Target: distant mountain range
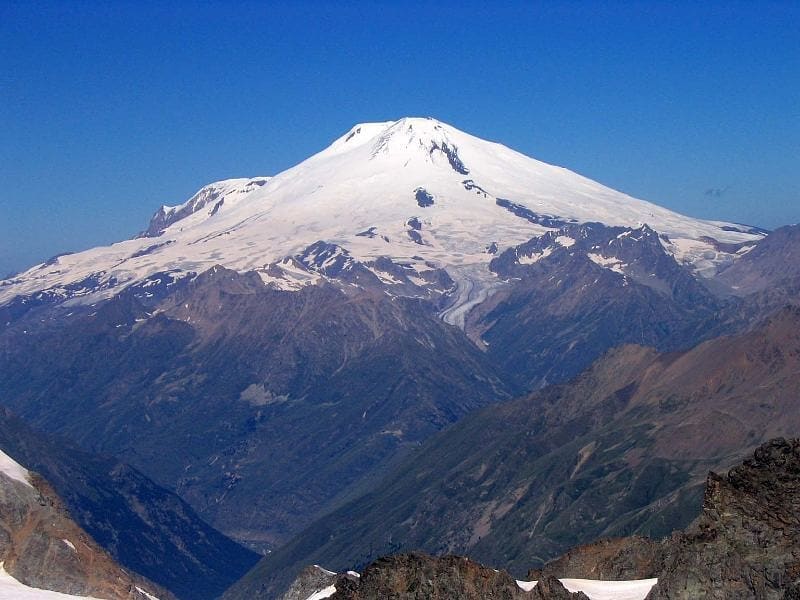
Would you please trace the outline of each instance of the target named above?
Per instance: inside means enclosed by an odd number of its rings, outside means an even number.
[[[208,185],[182,205],[160,207],[141,236],[109,246],[56,257],[0,284],[0,304],[20,295],[58,300],[83,296],[84,304],[117,294],[124,287],[137,284],[157,285],[157,274],[167,272],[180,279],[219,265],[241,272],[255,271],[268,287],[292,290],[324,278],[337,259],[332,254],[319,261],[299,261],[295,258],[319,240],[339,246],[392,291],[396,276],[375,261],[384,257],[401,266],[414,281],[433,268],[445,268],[459,285],[477,287],[472,297],[496,282],[486,266],[495,253],[567,224],[594,222],[633,228],[646,224],[665,236],[665,246],[677,260],[706,275],[731,262],[766,233],[758,228],[690,218],[613,190],[565,169],[542,163],[499,144],[481,140],[433,119],[405,118],[395,122],[358,124],[324,151],[273,177],[227,180]]]

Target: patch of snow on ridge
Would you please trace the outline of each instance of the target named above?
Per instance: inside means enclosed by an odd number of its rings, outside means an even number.
[[[155,596],[151,594],[150,594],[139,586],[135,586],[136,590],[143,594],[144,595],[150,600],[158,600],[160,599]]]
[[[23,467],[6,454],[0,450],[0,471],[10,478],[20,482],[30,487],[33,487],[30,481],[30,474],[28,470]]]
[[[529,592],[534,589],[538,582],[536,581],[530,581],[516,580],[517,585],[524,591]]]
[[[321,571],[325,574],[331,576],[337,575],[337,573],[333,571],[331,571],[317,564],[313,565],[313,566]]]
[[[580,579],[570,579],[566,578],[559,580],[570,593],[583,592],[591,600],[644,600],[658,580],[656,578],[639,580],[611,581]],[[517,580],[517,585],[524,591],[530,591],[534,589],[538,582]]]
[[[542,252],[535,252],[530,255],[523,255],[517,257],[517,263],[524,265],[533,264],[548,256],[553,252],[553,248],[551,246],[547,246]]]
[[[600,266],[611,270],[620,274],[625,274],[622,267],[627,266],[615,257],[605,257],[599,254],[592,253],[588,253],[587,256],[591,261]]]
[[[652,588],[658,582],[657,578],[652,579],[619,581],[607,581],[580,579],[560,579],[566,589],[572,593],[581,591],[592,600],[644,600]]]
[[[576,242],[576,240],[568,236],[560,235],[555,238],[556,243],[557,243],[564,247],[569,247],[573,246]]]

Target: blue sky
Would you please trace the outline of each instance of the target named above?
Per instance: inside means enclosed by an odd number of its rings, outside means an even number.
[[[773,227],[800,220],[800,2],[498,2],[494,3],[442,2],[24,2],[0,1],[0,276],[60,253],[127,238],[143,228],[157,206],[182,202],[201,186],[216,179],[275,174],[321,149],[355,123],[430,115],[478,136],[501,142],[541,160],[562,165],[625,192],[692,215]]]

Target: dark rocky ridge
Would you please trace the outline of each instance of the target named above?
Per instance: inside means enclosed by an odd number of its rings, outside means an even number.
[[[531,579],[545,574],[555,577],[626,579],[631,578],[658,578],[658,582],[648,595],[647,600],[692,600],[698,598],[717,600],[781,600],[795,597],[800,583],[800,439],[775,438],[758,447],[753,456],[723,475],[708,473],[700,516],[684,530],[660,541],[637,537],[602,540],[576,548],[528,575]]]
[[[532,591],[524,591],[508,573],[483,566],[465,557],[455,556],[434,557],[420,552],[413,552],[381,558],[368,565],[361,577],[351,572],[339,575],[332,574],[316,566],[304,569],[281,600],[305,600],[313,594],[333,585],[336,592],[328,598],[336,600],[589,600],[583,592],[570,593],[558,579],[546,575],[540,578]]]
[[[474,338],[480,337],[488,344],[487,351],[520,388],[531,390],[549,383],[560,383],[577,375],[610,348],[627,343],[652,346],[662,351],[688,348],[707,338],[734,330],[742,321],[733,324],[726,316],[726,306],[665,251],[656,232],[646,226],[634,229],[588,223],[567,225],[505,251],[490,261],[490,269],[510,283],[468,315],[467,331]],[[589,253],[616,262],[620,272],[598,265],[589,258]],[[559,238],[575,240],[571,245],[561,245]],[[529,264],[524,257],[542,257]]]

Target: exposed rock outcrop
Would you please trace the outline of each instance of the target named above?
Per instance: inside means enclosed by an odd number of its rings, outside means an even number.
[[[674,535],[665,545],[665,567],[658,584],[648,596],[649,600],[678,600],[698,598],[734,600],[777,600],[797,597],[800,580],[800,440],[787,441],[781,438],[768,442],[757,449],[753,458],[734,468],[725,476],[709,473],[701,517],[683,533]]]
[[[377,599],[408,600],[424,598],[434,600],[511,600],[532,598],[531,594],[523,591],[508,573],[485,567],[467,558],[454,556],[434,557],[419,553],[410,553],[381,558],[368,566],[357,580],[341,576],[336,585],[336,591],[331,600],[358,600]]]
[[[640,536],[633,536],[624,538],[603,539],[573,548],[562,556],[548,563],[542,568],[529,571],[527,580],[539,580],[547,576],[562,578],[613,580],[646,579],[656,577],[663,568],[663,546],[661,542]]]

